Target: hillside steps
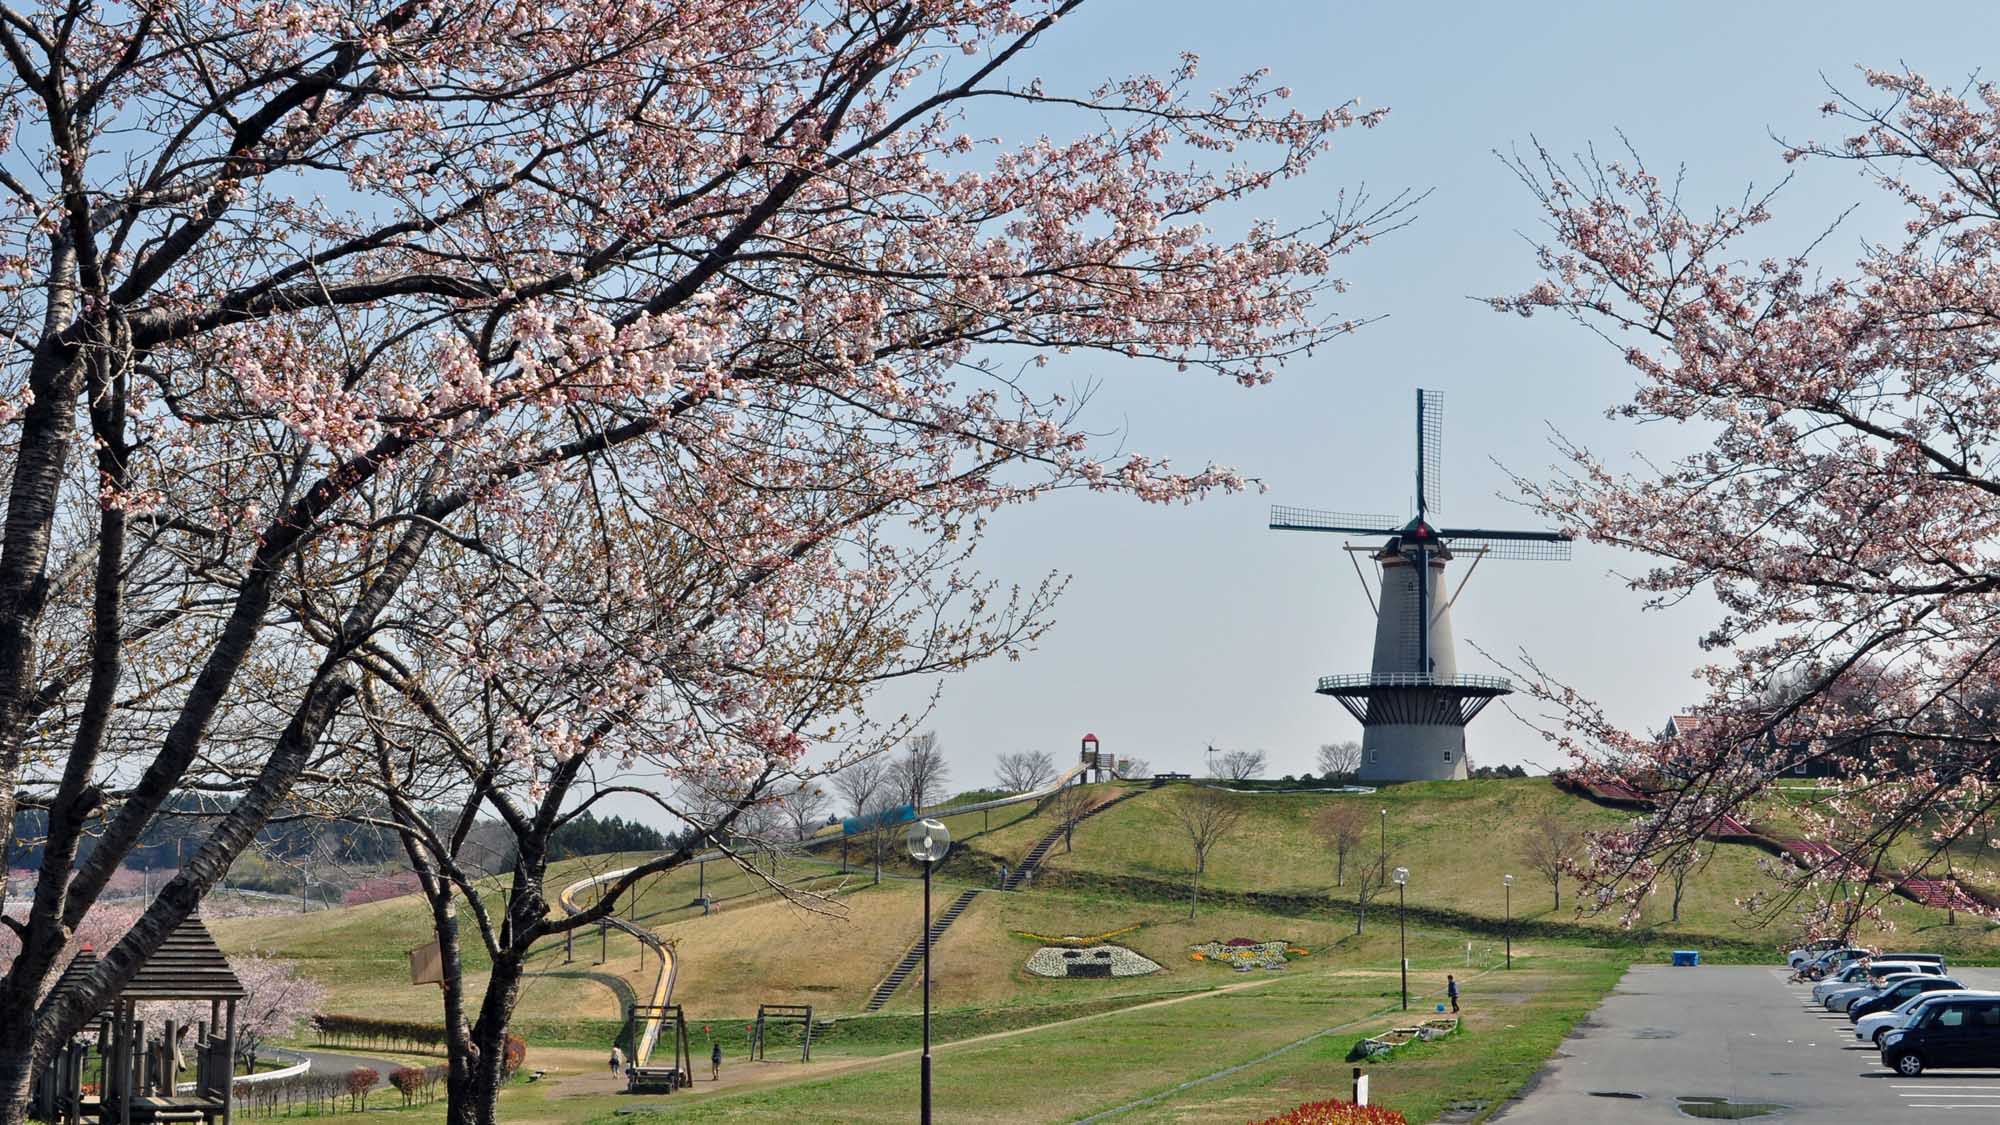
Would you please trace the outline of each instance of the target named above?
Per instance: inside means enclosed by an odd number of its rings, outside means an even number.
[[[864,1007],[865,1012],[879,1011],[917,968],[922,958],[924,944],[920,941],[912,946],[873,991]],[[1037,841],[999,888],[1004,891],[1016,890],[1029,878],[1057,841],[1064,837],[1064,828],[1058,827]],[[986,888],[973,888],[961,892],[943,912],[934,918],[929,933],[929,942],[934,948],[942,935]],[[1078,817],[1078,823],[1138,794],[1132,790],[1104,800]]]

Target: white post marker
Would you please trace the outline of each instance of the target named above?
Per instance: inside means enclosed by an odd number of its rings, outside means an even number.
[[[1353,1104],[1360,1106],[1368,1106],[1369,1088],[1369,1075],[1363,1072],[1361,1068],[1357,1067],[1353,1069]]]

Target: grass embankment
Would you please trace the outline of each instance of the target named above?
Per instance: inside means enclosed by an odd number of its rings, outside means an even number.
[[[1635,943],[1647,956],[1669,944],[1701,940],[1722,956],[1760,958],[1792,935],[1750,927],[1740,901],[1778,888],[1767,869],[1772,857],[1750,845],[1715,844],[1713,858],[1688,881],[1677,921],[1672,921],[1669,887],[1646,902],[1638,927],[1621,932],[1614,915],[1577,914],[1568,881],[1558,910],[1549,884],[1528,866],[1525,850],[1536,819],[1547,811],[1584,830],[1617,825],[1631,816],[1558,791],[1544,778],[1396,785],[1368,795],[1285,794],[1236,797],[1244,811],[1242,828],[1213,851],[1202,883],[1206,890],[1262,898],[1262,908],[1291,912],[1312,901],[1352,914],[1352,889],[1336,885],[1334,859],[1310,832],[1312,817],[1323,807],[1344,803],[1361,810],[1371,825],[1358,852],[1375,855],[1385,827],[1390,864],[1409,868],[1408,904],[1439,922],[1500,931],[1507,901],[1501,876],[1514,873],[1513,917],[1527,929],[1538,923],[1557,924],[1577,939]],[[1070,877],[1097,892],[1150,898],[1183,891],[1190,871],[1187,845],[1168,808],[1173,788],[1146,791],[1076,828],[1074,852],[1054,851],[1046,862],[1052,881]],[[2000,961],[2000,928],[1963,918],[1947,927],[1944,913],[1892,898],[1885,908],[1889,929],[1859,934],[1864,941],[1938,948],[1962,961]],[[984,847],[1016,854],[1050,825],[1044,817],[994,832]]]

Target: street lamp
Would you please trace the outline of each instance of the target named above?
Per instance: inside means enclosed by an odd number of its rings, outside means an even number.
[[[1408,967],[1406,930],[1404,922],[1404,911],[1405,889],[1410,874],[1406,867],[1396,867],[1393,873],[1393,879],[1398,887],[1399,897],[1399,938],[1401,953],[1402,1009],[1408,1011],[1408,990],[1407,973]]]
[[[1503,880],[1506,896],[1506,967],[1511,971],[1511,888],[1515,880],[1511,874],[1504,874]]]
[[[923,964],[923,1040],[921,1060],[921,1097],[920,1120],[923,1125],[930,1125],[932,1084],[930,1010],[931,979],[930,958],[932,936],[931,921],[931,876],[935,864],[943,860],[950,849],[951,837],[947,827],[937,820],[925,819],[912,823],[907,839],[908,853],[923,864],[924,895],[922,952]]]
[[[1383,807],[1380,811],[1380,840],[1379,863],[1385,867],[1387,860],[1386,837],[1386,825],[1387,809]]]

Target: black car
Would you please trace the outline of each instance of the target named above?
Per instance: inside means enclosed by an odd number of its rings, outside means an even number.
[[[1889,1031],[1880,1042],[1882,1063],[1905,1077],[1914,1077],[1931,1068],[2000,1067],[2000,998],[1941,999],[1926,1002],[1909,1027]]]
[[[1898,982],[1876,996],[1850,1005],[1847,1011],[1850,1022],[1857,1023],[1865,1015],[1898,1007],[1905,1001],[1920,993],[1944,990],[1962,990],[1965,986],[1952,978],[1941,976],[1916,976]]]

